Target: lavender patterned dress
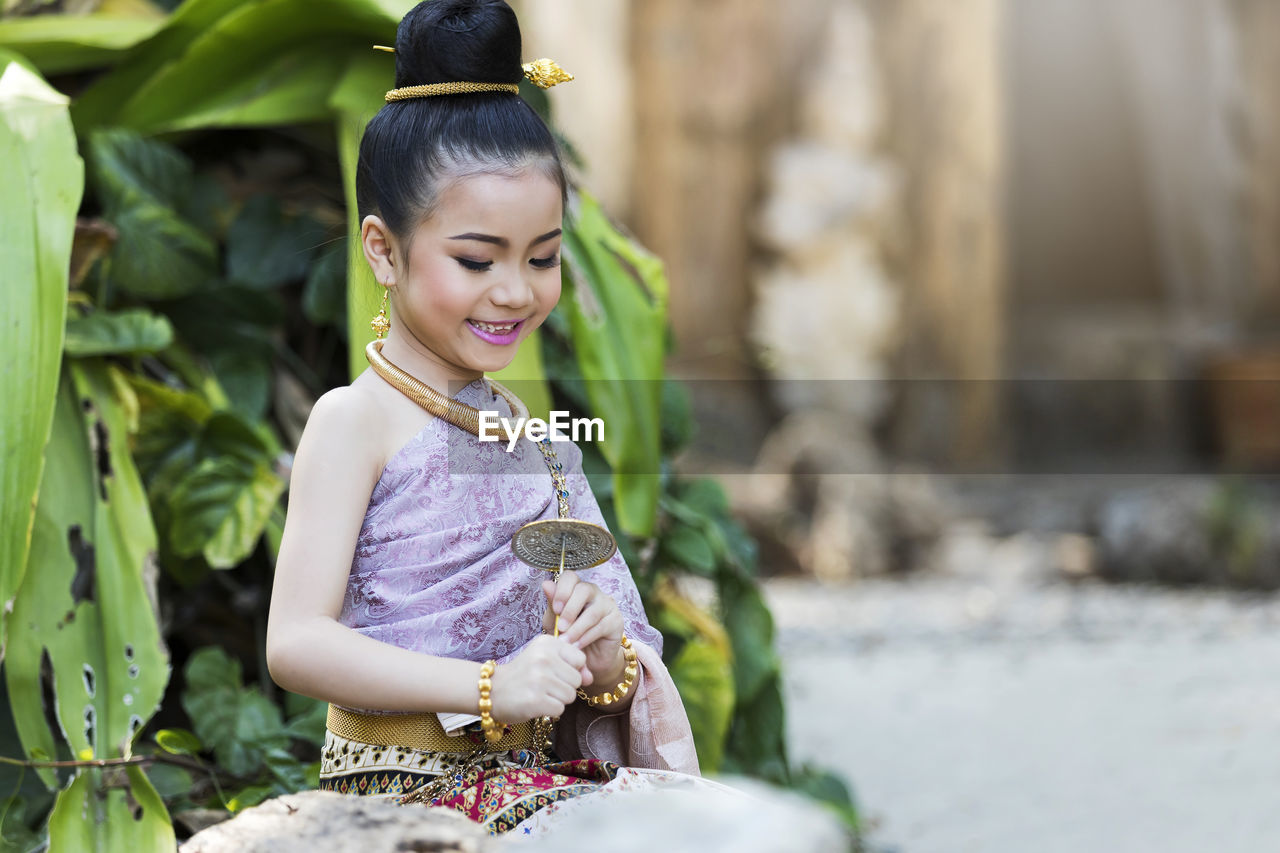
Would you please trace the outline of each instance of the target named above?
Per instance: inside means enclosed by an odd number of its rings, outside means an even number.
[[[510,453],[506,441],[481,442],[478,437],[435,417],[390,459],[373,490],[357,544],[339,622],[367,636],[408,650],[479,662],[492,658],[500,663],[510,660],[540,633],[547,600],[540,584],[551,575],[522,563],[512,554],[511,537],[526,522],[558,517],[552,480],[541,452],[533,442],[522,437]],[[624,617],[626,634],[661,655],[662,636],[649,625],[634,583],[620,553],[615,553],[607,562],[582,574],[614,598]],[[574,517],[605,525],[582,468],[582,452],[573,442],[554,442],[569,490],[570,511]],[[460,402],[510,418],[510,407],[482,380],[475,380],[454,396]]]

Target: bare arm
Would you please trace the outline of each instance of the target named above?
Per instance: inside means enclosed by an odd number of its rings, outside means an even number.
[[[291,481],[288,514],[275,573],[267,630],[267,661],[272,678],[284,689],[343,705],[397,711],[475,712],[480,664],[430,656],[395,647],[360,634],[338,622],[356,542],[374,484],[381,472],[382,461],[377,441],[370,440],[376,421],[368,391],[346,388],[334,390],[317,401],[297,450]]]

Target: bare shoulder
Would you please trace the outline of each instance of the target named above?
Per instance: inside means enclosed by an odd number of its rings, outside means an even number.
[[[382,402],[374,391],[361,382],[327,391],[318,399],[311,410],[298,446],[295,473],[300,465],[305,469],[313,464],[322,464],[329,469],[345,469],[348,475],[373,482],[381,468],[384,445],[381,426],[384,420],[381,414]]]

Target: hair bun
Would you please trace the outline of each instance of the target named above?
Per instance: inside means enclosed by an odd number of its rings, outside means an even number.
[[[518,83],[523,77],[521,65],[522,45],[516,14],[504,0],[423,0],[401,19],[396,38],[396,87],[458,81],[508,83]]]

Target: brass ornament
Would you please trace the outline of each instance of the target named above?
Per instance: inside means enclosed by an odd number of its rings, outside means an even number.
[[[609,559],[616,550],[616,541],[607,529],[589,522],[570,518],[534,520],[521,527],[512,538],[512,550],[516,557],[526,564],[557,574],[565,569],[580,571],[600,565]]]
[[[575,80],[574,76],[561,67],[553,60],[546,58],[542,58],[522,65],[526,78],[532,83],[542,89],[547,89],[560,83]]]
[[[382,302],[379,312],[371,321],[370,326],[376,337],[380,340],[385,337],[390,328],[390,322],[388,314],[389,292],[389,287],[384,286],[384,290]]]

